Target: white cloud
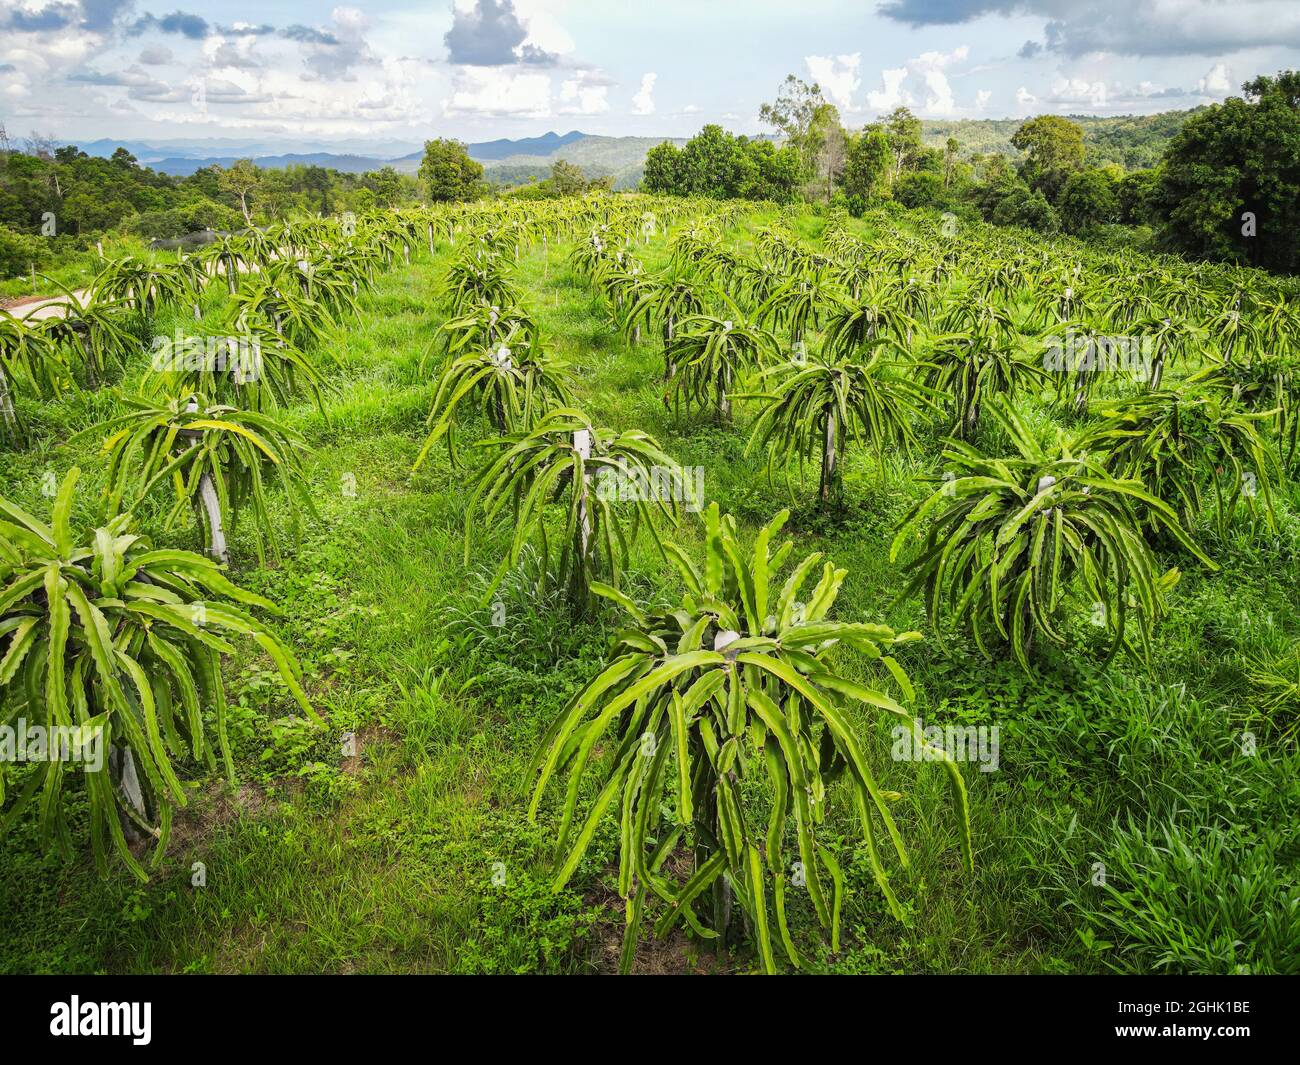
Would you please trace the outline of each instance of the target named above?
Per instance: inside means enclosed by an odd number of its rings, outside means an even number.
[[[844,111],[856,110],[852,104],[852,98],[862,84],[858,74],[861,56],[859,52],[851,55],[829,56],[805,56],[805,63],[812,78],[819,84],[831,101]]]
[[[945,71],[951,66],[964,62],[969,54],[968,46],[962,45],[947,53],[933,51],[924,53],[907,61],[902,67],[883,70],[881,75],[883,90],[868,92],[867,99],[869,108],[877,112],[886,112],[900,106],[911,107],[922,115],[936,117],[951,117],[961,110],[955,102],[954,94]]]
[[[1038,100],[1036,96],[1028,91],[1026,87],[1020,86],[1016,91],[1016,101],[1018,109],[1021,114],[1025,114],[1030,110],[1037,106]]]
[[[506,68],[468,66],[456,69],[452,95],[441,102],[444,115],[472,115],[537,118],[551,117],[551,79],[544,73],[516,72]]]
[[[868,108],[878,112],[888,112],[910,101],[910,97],[905,91],[902,86],[909,73],[906,67],[891,69],[882,70],[883,90],[879,92],[873,91],[867,93]]]
[[[977,90],[976,106],[979,111],[985,110],[993,94],[991,90]]]
[[[561,105],[558,113],[565,114],[592,115],[607,112],[610,106],[607,97],[609,86],[607,79],[599,78],[587,71],[578,71],[575,77],[562,82],[559,97]]]
[[[640,115],[649,115],[655,112],[655,103],[653,97],[653,93],[657,79],[657,73],[649,72],[642,76],[639,89],[632,99],[633,109],[633,114]]]
[[[1233,88],[1231,72],[1225,63],[1218,62],[1199,80],[1197,88],[1200,95],[1215,97],[1223,97],[1229,94]]]
[[[1047,101],[1060,107],[1086,105],[1096,108],[1104,108],[1107,103],[1107,85],[1100,80],[1091,82],[1082,78],[1057,78],[1053,83],[1050,94],[1046,97]]]

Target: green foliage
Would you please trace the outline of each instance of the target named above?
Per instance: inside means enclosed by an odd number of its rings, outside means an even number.
[[[864,131],[848,141],[841,185],[855,214],[861,214],[868,205],[884,196],[887,190],[892,157],[887,137],[883,131],[877,129]]]
[[[496,576],[499,581],[509,567],[517,566],[526,543],[537,543],[544,583],[553,580],[579,613],[589,608],[591,585],[600,579],[618,587],[628,559],[630,544],[643,524],[657,543],[661,524],[676,521],[677,501],[663,486],[685,485],[683,472],[650,435],[635,429],[621,432],[595,427],[582,412],[561,406],[548,411],[529,426],[475,443],[480,459],[471,478],[471,491],[466,506],[465,552],[468,560],[472,533],[479,523],[486,526],[509,510],[512,531],[509,551]],[[556,549],[545,517],[552,500],[562,500],[563,519]],[[626,502],[631,521],[621,516]]]
[[[1012,138],[1012,145],[1026,153],[1025,158],[1020,167],[1021,176],[1030,187],[1055,201],[1073,173],[1082,167],[1085,154],[1082,128],[1072,120],[1058,115],[1040,115],[1023,123]]]
[[[1300,102],[1286,89],[1295,82],[1284,73],[1275,79],[1262,77],[1248,85],[1246,98],[1232,97],[1191,117],[1168,148],[1160,173],[1160,202],[1168,224],[1164,235],[1171,248],[1193,255],[1243,262],[1279,272],[1295,272],[1300,259],[1294,235],[1300,228]]]
[[[673,372],[672,382],[678,403],[684,398],[688,407],[693,404],[705,409],[713,409],[720,421],[731,418],[731,394],[740,375],[762,366],[775,349],[775,341],[771,334],[759,326],[745,322],[738,307],[730,303],[729,312],[735,317],[723,319],[707,314],[692,315],[682,320],[666,350],[666,358]]]
[[[916,442],[912,423],[933,400],[912,379],[910,368],[886,358],[886,345],[876,344],[864,362],[840,360],[778,364],[765,370],[760,379],[766,391],[739,396],[764,402],[753,426],[747,451],[755,446],[768,449],[768,476],[777,465],[787,472],[791,458],[798,455],[801,478],[805,459],[820,450],[821,472],[819,497],[824,507],[841,485],[840,472],[846,447],[851,443],[867,443],[883,466],[886,450],[892,446],[906,449]]]
[[[221,658],[237,652],[231,637],[251,637],[273,660],[289,692],[309,716],[315,716],[301,685],[301,671],[288,649],[236,603],[275,611],[274,604],[229,582],[214,563],[187,551],[152,550],[147,540],[132,532],[130,514],[121,514],[83,538],[76,537],[70,519],[79,471],[73,468],[65,478],[53,502],[49,525],[0,497],[0,635],[9,637],[0,662],[0,689],[9,720],[21,716],[44,727],[81,728],[115,755],[83,764],[95,857],[103,865],[110,844],[130,871],[143,880],[147,875],[128,847],[120,817],[128,818],[156,840],[155,865],[166,845],[174,809],[189,801],[174,763],[191,758],[215,766],[214,744],[232,778]],[[42,838],[69,856],[73,845],[63,795],[73,776],[62,759],[46,759],[31,771],[0,825],[6,832],[38,797]],[[123,774],[136,774],[143,803],[138,806],[124,789]]]
[[[1080,446],[1106,451],[1108,467],[1118,476],[1143,482],[1156,495],[1176,507],[1185,526],[1193,528],[1203,508],[1207,491],[1212,491],[1220,533],[1224,533],[1242,500],[1252,512],[1261,511],[1271,525],[1275,518],[1274,497],[1278,463],[1271,444],[1260,431],[1260,424],[1268,421],[1274,412],[1245,413],[1230,398],[1212,393],[1161,390],[1106,405],[1099,411],[1108,421],[1087,434]]]
[[[607,667],[575,696],[547,732],[536,760],[540,772],[529,813],[533,817],[554,774],[567,771],[569,782],[558,833],[555,890],[567,885],[616,799],[620,813],[619,892],[628,904],[621,969],[630,969],[643,922],[657,899],[664,908],[653,929],[660,938],[682,920],[700,937],[726,939],[732,895],[748,919],[764,971],[776,972],[773,923],[789,964],[802,965],[786,913],[786,840],[792,827],[809,897],[835,951],[840,941],[844,878],[840,862],[818,835],[831,785],[842,777],[849,787],[875,880],[895,916],[902,917],[876,843],[883,828],[904,866],[908,859],[888,804],[894,797],[878,787],[846,712],[846,704],[863,702],[918,730],[909,713],[888,691],[895,684],[905,700],[913,699],[912,683],[889,651],[920,636],[879,625],[827,620],[848,572],[825,562],[820,580],[803,605],[800,591],[822,556],[815,552],[796,565],[777,593],[771,583],[792,554],[793,540],[772,546],[788,516],[784,511],[758,532],[752,551],[742,549],[734,521],[712,504],[706,514],[705,557],[702,571],[675,544],[670,551],[687,589],[676,608],[645,613],[623,594],[597,586],[631,615],[632,627],[619,633]],[[968,802],[964,783],[955,763],[916,737],[947,769],[961,820],[961,853],[971,863]],[[854,648],[876,664],[869,684],[847,679],[833,664],[836,647]],[[770,784],[765,830],[747,814],[749,783],[754,777]],[[581,782],[600,746],[605,748],[598,795],[583,813]],[[667,862],[680,845],[694,848],[690,873],[674,876]],[[712,916],[702,919],[695,911],[707,891],[713,896]]]
[[[174,499],[164,526],[170,529],[187,509],[193,512],[203,531],[204,548],[210,551],[214,542],[210,518],[201,501],[205,480],[214,490],[224,531],[234,532],[243,513],[250,511],[259,563],[265,564],[265,546],[269,544],[275,558],[280,554],[278,531],[270,509],[266,483],[269,477],[279,484],[289,507],[293,536],[297,539],[300,510],[313,511],[299,457],[305,447],[301,436],[271,416],[210,402],[204,395],[180,394],[160,405],[153,399],[125,397],[123,401],[130,411],[85,431],[81,436],[103,436],[102,451],[108,458],[105,512],[110,518],[124,507],[132,510],[156,491],[171,489]]]
[[[483,166],[470,158],[463,143],[455,140],[439,138],[425,142],[424,153],[419,170],[419,179],[424,186],[429,199],[434,202],[459,202],[477,198],[483,175]]]
[[[1086,169],[1073,174],[1064,184],[1057,206],[1063,226],[1067,231],[1076,234],[1085,232],[1097,226],[1117,221],[1119,208],[1113,181],[1105,171],[1098,169]]]
[[[1031,384],[1040,383],[1045,376],[1041,368],[1025,356],[1024,345],[974,324],[965,331],[941,334],[927,338],[924,348],[923,362],[926,386],[937,394],[950,397],[955,420],[953,435],[965,438],[972,434],[985,406],[1001,397],[1013,400]]]
[[[803,179],[803,164],[798,150],[792,146],[777,148],[769,141],[751,139],[726,132],[720,126],[709,124],[679,149],[669,141],[651,149],[647,156],[643,186],[646,192],[717,198],[739,198],[787,203],[792,200]]]
[[[904,174],[894,186],[894,198],[906,208],[941,208],[949,205],[951,201],[941,175],[927,172]]]
[[[933,514],[920,552],[906,567],[912,578],[907,591],[923,590],[928,614],[934,624],[945,618],[966,629],[984,654],[994,639],[1007,643],[1020,666],[1029,672],[1029,651],[1039,636],[1063,647],[1068,641],[1055,619],[1077,581],[1090,604],[1094,622],[1111,634],[1110,656],[1123,647],[1146,658],[1155,626],[1166,612],[1165,595],[1180,577],[1176,568],[1160,575],[1154,554],[1142,536],[1144,523],[1160,527],[1205,565],[1215,567],[1180,527],[1176,513],[1134,479],[1120,479],[1107,470],[1103,457],[1087,454],[1080,445],[1059,437],[1054,447],[1042,447],[1018,417],[1005,407],[995,409],[1018,455],[1007,459],[989,459],[971,446],[950,439],[943,456],[952,476],[910,511],[897,532],[890,554],[895,559],[911,534]],[[1133,619],[1141,647],[1131,639],[1128,620]]]
[[[567,366],[547,355],[537,342],[521,331],[506,332],[492,347],[460,354],[447,363],[439,378],[428,420],[430,431],[414,463],[417,470],[424,462],[430,450],[445,434],[450,462],[457,462],[454,430],[463,404],[476,403],[498,431],[504,433],[530,429],[548,408],[569,403],[565,381]]]

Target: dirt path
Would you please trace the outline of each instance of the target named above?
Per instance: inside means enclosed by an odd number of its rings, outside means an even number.
[[[33,320],[45,319],[59,316],[59,308],[68,302],[69,297],[60,295],[55,297],[32,296],[4,302],[1,306],[16,317]],[[89,289],[73,290],[72,296],[83,306],[87,303]]]

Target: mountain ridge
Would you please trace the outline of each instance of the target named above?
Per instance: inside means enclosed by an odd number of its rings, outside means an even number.
[[[79,146],[90,154],[108,158],[119,145],[132,153],[144,166],[181,178],[210,165],[228,166],[240,158],[251,158],[257,166],[274,170],[297,165],[315,165],[350,173],[363,173],[388,167],[413,176],[418,171],[424,148],[409,151],[409,143],[387,142],[390,152],[362,151],[360,142],[340,142],[329,147],[355,150],[312,150],[288,152],[260,141],[214,140],[138,141],[103,138]],[[591,178],[613,177],[615,188],[634,187],[641,179],[648,150],[663,141],[684,145],[687,138],[597,135],[574,130],[562,134],[551,131],[534,137],[504,138],[466,144],[469,155],[485,167],[485,178],[495,184],[518,184],[545,178],[556,161],[563,159],[581,168]],[[1082,125],[1091,163],[1117,162],[1130,169],[1155,165],[1164,147],[1195,109],[1146,115],[1064,116]],[[1016,159],[1020,154],[1010,140],[1023,119],[962,119],[958,120],[922,120],[922,143],[941,149],[949,136],[958,139],[961,157],[997,151]]]

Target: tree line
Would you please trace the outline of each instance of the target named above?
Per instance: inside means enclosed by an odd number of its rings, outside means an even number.
[[[845,129],[838,108],[826,100],[819,86],[788,75],[774,102],[763,104],[759,118],[774,130],[773,138],[748,138],[709,124],[680,149],[667,141],[648,153],[643,184],[645,191],[688,196],[826,202],[859,214],[888,200],[1052,235],[1060,232],[1289,273],[1300,270],[1300,249],[1293,238],[1300,226],[1300,73],[1285,71],[1244,83],[1241,96],[1186,113],[1175,131],[1168,115],[1128,119],[1119,130],[1093,126],[1059,115],[1039,115],[1020,123],[1008,141],[1014,152],[972,150],[949,134],[940,148],[923,143],[923,123],[905,106],[857,130]],[[1127,167],[1114,158],[1146,164]],[[949,123],[950,134],[963,127]]]

